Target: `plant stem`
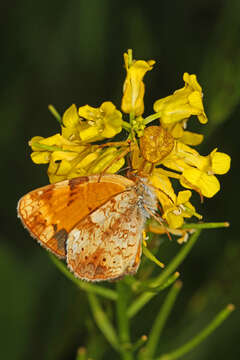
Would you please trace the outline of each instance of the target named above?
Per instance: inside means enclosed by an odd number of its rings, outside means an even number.
[[[230,226],[229,222],[216,222],[214,223],[187,223],[182,226],[182,229],[206,229],[217,228],[228,227]]]
[[[76,278],[67,268],[62,262],[53,255],[49,254],[50,257],[53,262],[59,270],[82,290],[97,294],[103,297],[107,298],[111,300],[116,300],[117,298],[117,293],[113,290],[102,287],[101,286],[82,281]]]
[[[90,306],[96,323],[108,341],[116,351],[120,352],[120,348],[119,343],[116,332],[111,323],[102,309],[99,300],[98,300],[96,295],[92,293],[87,293],[88,297]]]
[[[156,287],[162,285],[167,279],[176,269],[183,261],[190,251],[197,240],[200,234],[201,230],[196,230],[189,239],[187,243],[182,247],[178,253],[170,263],[162,272],[151,285]],[[139,312],[142,307],[152,299],[156,294],[147,292],[141,295],[132,303],[127,312],[129,318],[131,318]]]
[[[161,285],[159,287],[155,288],[155,290],[162,291],[171,285],[177,280],[180,275],[180,273],[178,272],[173,273],[175,274],[170,275],[166,281]]]
[[[129,123],[125,121],[122,121],[122,125],[124,129],[128,131],[131,130],[131,127]]]
[[[157,360],[173,360],[178,359],[182,356],[189,352],[193,349],[198,345],[217,328],[232,312],[235,308],[234,304],[229,304],[228,306],[219,313],[207,327],[206,327],[197,335],[191,340],[176,350],[170,353],[166,354],[164,354],[156,359]]]
[[[159,118],[160,118],[160,113],[155,113],[151,115],[150,115],[143,120],[143,124],[146,125],[151,122]]]
[[[140,339],[136,341],[136,343],[132,345],[132,352],[134,352],[138,350],[140,348],[141,348],[144,343],[147,343],[145,342],[149,339],[148,338],[146,335],[142,335]]]
[[[118,296],[116,304],[117,321],[118,327],[118,332],[119,340],[121,345],[122,359],[125,360],[132,360],[133,358],[130,341],[130,337],[129,320],[127,316],[128,296],[128,292],[129,288],[123,281],[119,281],[116,285]]]
[[[147,358],[152,359],[155,354],[156,349],[163,329],[170,314],[175,302],[180,290],[182,286],[182,282],[181,281],[177,281],[171,288],[168,293],[164,302],[156,318],[150,333],[149,335],[149,339],[146,346],[144,354],[145,358]]]
[[[133,285],[132,288],[135,292],[141,292],[146,291],[151,292],[158,293],[162,291],[174,283],[180,275],[180,273],[179,272],[175,272],[175,273],[168,277],[168,278],[162,285],[155,287],[151,286],[153,285],[151,284],[155,282],[155,279],[153,279],[149,282],[141,285],[142,284],[135,285],[136,287],[136,289]]]
[[[145,246],[143,246],[143,253],[147,258],[156,263],[159,267],[164,268],[164,264],[157,259],[154,254],[151,253],[149,249]]]

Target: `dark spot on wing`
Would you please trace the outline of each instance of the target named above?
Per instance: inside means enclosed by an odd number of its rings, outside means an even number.
[[[44,193],[40,196],[43,197],[45,201],[49,201],[51,198],[53,194],[53,188],[51,187],[49,188],[43,192]]]
[[[53,224],[53,227],[55,234],[57,230],[57,224]]]
[[[57,241],[57,245],[59,250],[65,250],[65,244],[68,237],[68,231],[67,233],[66,229],[62,228],[62,229],[58,231],[58,232],[54,234],[54,237]]]
[[[71,190],[73,190],[75,187],[76,186],[82,183],[83,183],[87,182],[89,178],[85,176],[81,176],[81,177],[74,178],[69,180],[69,185]]]
[[[67,204],[67,206],[70,206],[74,201],[74,199],[70,199]]]

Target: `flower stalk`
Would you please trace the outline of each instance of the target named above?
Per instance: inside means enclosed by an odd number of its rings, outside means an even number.
[[[209,325],[204,328],[199,334],[194,337],[188,342],[179,348],[167,354],[164,354],[156,359],[157,360],[175,360],[180,358],[184,355],[191,351],[209,336],[217,327],[221,325],[224,320],[234,311],[235,307],[233,304],[229,304],[221,311],[216,316]]]

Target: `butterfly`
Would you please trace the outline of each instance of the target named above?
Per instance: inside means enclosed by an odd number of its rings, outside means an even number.
[[[59,257],[65,259],[69,268],[77,278],[89,281],[98,281],[118,279],[128,274],[135,274],[140,264],[142,248],[142,235],[146,219],[157,211],[157,200],[154,190],[148,183],[146,178],[136,177],[131,179],[120,175],[105,174],[101,175],[83,176],[48,185],[29,192],[18,201],[18,214],[24,226],[30,233],[43,246]]]

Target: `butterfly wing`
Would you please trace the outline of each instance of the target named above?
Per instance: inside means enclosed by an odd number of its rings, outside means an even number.
[[[127,274],[131,274],[136,272],[140,262],[141,252],[142,232],[145,220],[138,206],[138,195],[133,187],[129,190],[116,195],[100,207],[79,222],[72,230],[69,234],[67,241],[67,262],[70,269],[76,276],[82,279],[90,281],[97,281],[115,279]]]
[[[127,187],[132,186],[133,182],[119,175],[109,175],[105,174],[100,179],[99,175],[86,177],[80,177],[49,185],[35,190],[22,197],[18,204],[18,214],[24,225],[33,237],[49,250],[60,257],[66,257],[66,242],[69,232],[83,219],[90,213],[104,204],[112,197],[126,189]]]

